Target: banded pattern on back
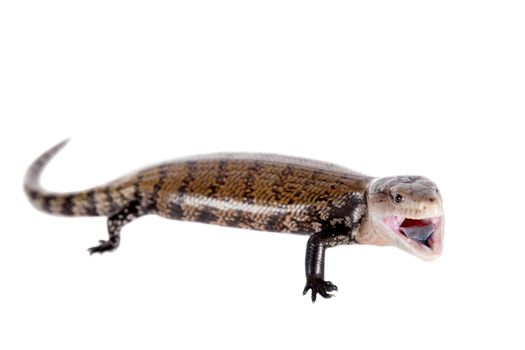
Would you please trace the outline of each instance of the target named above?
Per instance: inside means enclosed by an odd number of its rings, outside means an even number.
[[[39,177],[47,162],[64,146],[64,142],[45,153],[35,161],[28,171],[25,182],[25,190],[34,205],[41,210],[58,215],[87,216],[100,215],[109,216],[132,202],[138,202],[147,213],[153,213],[167,218],[270,231],[306,233],[320,232],[326,225],[344,224],[345,217],[352,214],[356,208],[363,204],[365,191],[372,178],[333,164],[299,158],[267,154],[218,154],[186,158],[146,168],[102,186],[85,191],[65,194],[47,192],[40,187]],[[346,218],[349,224],[352,218]]]
[[[310,233],[322,230],[322,223],[332,218],[333,211],[350,205],[355,206],[358,199],[362,201],[367,185],[371,178],[332,164],[304,159],[276,155],[256,154],[221,154],[181,160],[146,169],[138,173],[141,179],[139,187],[141,195],[149,201],[145,204],[154,209],[157,214],[168,218],[269,231]],[[133,176],[118,185],[125,187],[129,186],[136,180]],[[347,208],[347,213],[351,213],[351,208]]]

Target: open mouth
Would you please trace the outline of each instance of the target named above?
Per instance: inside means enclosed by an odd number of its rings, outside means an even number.
[[[439,254],[441,247],[441,237],[437,233],[442,225],[442,217],[435,217],[419,219],[415,219],[397,216],[389,216],[384,218],[384,221],[396,235],[412,247],[417,250],[426,255],[431,255]]]

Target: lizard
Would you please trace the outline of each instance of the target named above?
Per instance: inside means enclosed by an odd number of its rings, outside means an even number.
[[[24,190],[33,206],[46,213],[64,216],[107,216],[108,239],[99,241],[98,245],[88,249],[91,254],[117,250],[121,242],[121,230],[125,225],[142,216],[151,214],[170,219],[206,223],[255,230],[308,235],[305,258],[306,283],[303,294],[310,290],[313,303],[318,295],[329,299],[338,288],[324,278],[326,249],[335,246],[353,244],[366,244],[397,247],[424,260],[433,260],[442,254],[444,230],[444,214],[442,197],[436,184],[422,176],[401,176],[373,177],[330,163],[302,158],[265,153],[221,153],[188,157],[143,168],[108,183],[78,192],[60,193],[46,190],[40,184],[40,177],[48,162],[68,143],[67,139],[44,153],[30,165],[24,179]]]

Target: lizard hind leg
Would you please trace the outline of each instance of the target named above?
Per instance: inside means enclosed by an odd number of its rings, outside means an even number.
[[[109,236],[109,240],[100,240],[99,245],[89,248],[88,250],[90,254],[108,252],[116,250],[120,244],[120,233],[123,227],[127,224],[138,218],[147,214],[146,210],[144,208],[140,203],[135,201],[130,203],[115,213],[108,217],[107,226]]]

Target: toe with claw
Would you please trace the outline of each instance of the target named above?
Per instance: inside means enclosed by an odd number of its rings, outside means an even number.
[[[329,281],[325,281],[320,277],[314,276],[308,278],[306,285],[303,291],[303,296],[311,289],[311,296],[312,302],[316,301],[317,294],[321,295],[324,298],[330,298],[334,295],[327,293],[333,291],[337,291],[338,289],[336,285]]]
[[[95,253],[99,253],[101,254],[108,251],[112,251],[116,249],[118,245],[110,241],[99,240],[99,245],[89,248],[88,251],[91,255]]]

